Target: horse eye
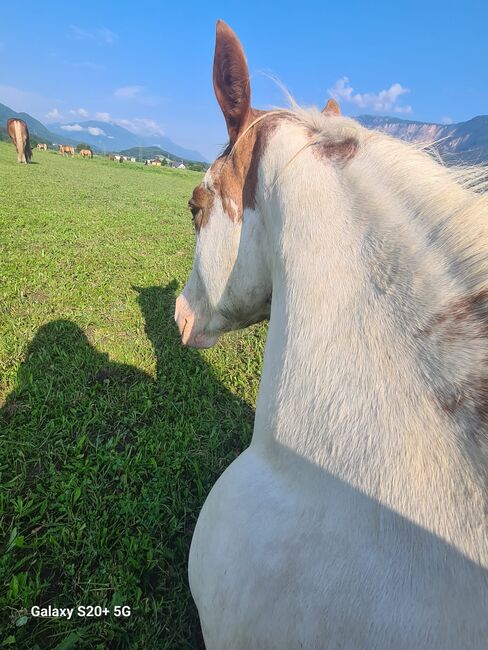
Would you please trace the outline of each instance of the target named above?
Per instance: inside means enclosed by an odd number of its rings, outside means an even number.
[[[189,207],[192,214],[192,220],[194,223],[196,219],[201,210],[201,208],[191,203],[189,203]]]

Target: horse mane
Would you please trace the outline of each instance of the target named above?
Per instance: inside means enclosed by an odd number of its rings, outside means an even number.
[[[276,108],[260,115],[248,125],[240,135],[231,149],[227,148],[227,154],[231,157],[247,132],[263,121],[282,118],[300,125],[309,133],[309,141],[294,154],[283,167],[273,185],[279,180],[288,167],[292,165],[304,150],[317,145],[326,147],[337,146],[346,141],[356,140],[358,147],[357,155],[373,154],[376,167],[382,165],[390,178],[395,184],[395,191],[406,204],[415,207],[428,241],[446,252],[454,261],[458,270],[456,276],[470,293],[488,291],[488,165],[472,165],[461,163],[446,166],[434,143],[422,142],[406,142],[381,132],[365,128],[352,118],[324,114],[315,107],[303,108],[288,94],[289,108]],[[413,197],[412,187],[417,198]]]
[[[341,150],[341,143],[355,141],[354,160],[367,160],[367,167],[385,189],[393,195],[427,246],[444,260],[448,274],[444,290],[439,286],[439,302],[434,305],[427,305],[424,323],[419,324],[417,332],[421,345],[433,345],[437,358],[434,375],[439,377],[432,385],[432,369],[426,362],[422,369],[441,410],[464,429],[469,454],[482,469],[484,476],[488,471],[488,191],[488,166],[459,164],[446,166],[433,143],[408,143],[383,133],[367,129],[351,118],[324,114],[315,108],[302,108],[292,101],[289,109],[278,109],[262,114],[248,125],[227,155],[232,155],[244,135],[264,120],[279,120],[300,125],[306,132],[306,141],[279,171],[273,187],[286,171],[299,161],[300,154],[309,147],[319,146],[325,151]],[[446,370],[441,359],[445,353],[462,362],[458,373],[455,364]],[[354,174],[354,162],[349,157],[340,163],[345,174]],[[392,229],[392,225],[385,222],[385,227]]]

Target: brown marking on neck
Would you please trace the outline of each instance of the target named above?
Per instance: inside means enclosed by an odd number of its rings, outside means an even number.
[[[485,351],[482,355],[482,362],[472,370],[471,374],[455,386],[451,394],[444,394],[439,391],[436,396],[438,404],[442,411],[455,421],[462,422],[467,430],[469,439],[478,444],[488,444],[488,291],[484,290],[456,301],[434,317],[420,332],[420,336],[430,338],[438,342],[439,347],[449,350],[449,346],[484,346]]]
[[[352,159],[357,153],[359,146],[358,139],[350,137],[343,140],[344,141],[329,143],[331,142],[318,142],[312,145],[312,149],[317,158],[323,160],[327,160],[344,165]]]

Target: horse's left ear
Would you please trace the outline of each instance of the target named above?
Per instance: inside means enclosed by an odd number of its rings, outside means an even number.
[[[230,144],[232,147],[248,121],[250,109],[250,83],[247,63],[241,44],[232,29],[225,22],[218,20],[216,28],[216,41],[213,70],[213,83],[216,96],[225,118],[230,140]]]
[[[328,100],[326,105],[322,111],[323,114],[328,115],[334,115],[338,116],[342,114],[341,113],[340,107],[337,101],[336,100],[332,98]]]

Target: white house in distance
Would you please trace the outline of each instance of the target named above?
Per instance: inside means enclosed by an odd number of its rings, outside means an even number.
[[[157,166],[161,166],[164,164],[169,167],[175,169],[186,169],[186,165],[182,162],[172,160],[168,158],[160,156],[156,156],[155,158],[151,159],[145,159],[144,163],[147,167],[148,165]]]

